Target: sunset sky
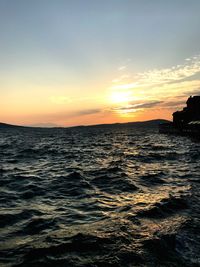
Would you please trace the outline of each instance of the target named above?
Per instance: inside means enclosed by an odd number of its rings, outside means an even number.
[[[24,125],[55,125],[65,126],[134,121],[160,118],[171,119],[172,112],[183,107],[188,96],[200,94],[200,0],[194,0],[74,0],[0,0],[0,122]]]

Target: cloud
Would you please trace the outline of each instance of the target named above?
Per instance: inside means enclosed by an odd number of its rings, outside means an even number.
[[[139,73],[134,74],[134,77],[132,77],[133,82],[131,78],[130,74],[126,73],[117,78],[113,79],[114,84],[115,83],[120,83],[110,87],[113,89],[127,89],[134,88],[136,87],[140,89],[142,88],[146,88],[154,86],[163,85],[183,81],[190,78],[195,75],[200,73],[200,55],[198,55],[193,57],[185,59],[184,64],[179,64],[175,66],[173,66],[169,68],[155,69]],[[122,81],[127,78],[129,78],[130,82],[128,83],[122,84]]]
[[[173,107],[177,107],[185,105],[185,102],[187,101],[183,100],[175,100],[173,101],[169,101],[163,102],[161,106],[164,107],[171,107],[169,108]]]
[[[125,66],[121,66],[117,69],[120,71],[122,71],[126,69],[128,67],[124,65]]]
[[[45,125],[40,123],[37,123],[37,126],[55,126],[54,123],[56,121],[67,121],[72,119],[72,121],[77,117],[89,115],[98,114],[105,111],[106,110],[102,109],[98,108],[99,109],[86,109],[75,111],[77,110],[73,111],[68,112],[68,111],[57,112],[45,114],[40,114],[40,116],[34,115],[32,117],[34,120],[41,119],[41,117],[45,120],[49,121],[49,123]],[[30,115],[27,117],[30,118]]]
[[[86,109],[77,111],[70,114],[70,116],[80,116],[91,115],[96,114],[102,112],[102,109],[97,108],[95,109]]]
[[[193,93],[198,93],[199,88],[200,84],[200,80],[187,80],[183,81],[177,81],[173,83],[167,83],[150,87],[151,88],[146,89],[147,94],[152,97],[156,96],[160,98],[161,99],[166,99],[171,98],[184,96],[193,95]]]
[[[184,96],[188,96],[188,93],[191,95],[200,95],[200,87],[197,88],[193,90],[188,91],[190,92],[184,92],[183,95]]]
[[[173,110],[181,108],[185,105],[186,100],[189,95],[200,95],[200,54],[186,59],[180,64],[166,68],[154,69],[130,75],[131,71],[126,68],[124,73],[117,78],[112,81],[112,86],[108,89],[113,91],[111,93],[122,94],[128,91],[129,92],[129,96],[125,104],[119,102],[117,107],[113,108],[113,111],[125,114],[125,112],[135,112],[141,110],[150,109],[154,110],[159,108],[164,110],[169,109]]]
[[[200,54],[194,57],[186,58],[183,63],[167,68],[154,69],[138,73],[133,73],[131,76],[130,64],[124,61],[119,69],[118,75],[119,76],[112,80],[111,86],[107,88],[109,91],[108,98],[111,94],[110,101],[110,105],[113,107],[103,108],[96,108],[75,110],[61,114],[66,119],[70,118],[100,114],[105,116],[108,112],[112,112],[122,114],[129,114],[137,112],[142,114],[146,109],[146,113],[157,111],[158,109],[162,110],[174,110],[184,107],[186,99],[189,95],[200,94]],[[77,99],[66,97],[68,96],[52,96],[50,99],[52,103],[63,105],[73,101],[76,104]],[[83,98],[77,100],[79,101],[84,101],[91,98],[85,97]]]
[[[119,112],[124,112],[122,113],[130,112],[134,112],[138,110],[145,109],[153,108],[154,107],[164,102],[162,101],[148,101],[150,102],[140,103],[130,103],[129,105],[120,107],[116,107],[111,110],[113,110]]]
[[[123,74],[125,75],[121,75],[119,78],[115,79],[112,80],[112,83],[118,83],[130,77],[130,75],[128,74]]]
[[[143,104],[132,105],[136,107],[133,108],[137,108],[142,109],[140,108],[144,109],[151,108],[158,105],[162,103],[164,101],[150,101],[152,102],[141,103]]]
[[[156,69],[141,73],[137,74],[138,79],[141,86],[148,86],[158,84],[168,83],[176,81],[179,81],[190,77],[200,72],[200,55],[191,58],[187,58],[185,64],[173,66],[170,68]]]

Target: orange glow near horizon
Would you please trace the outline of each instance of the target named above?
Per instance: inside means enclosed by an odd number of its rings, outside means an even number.
[[[32,125],[46,123],[62,126],[89,125],[95,124],[137,121],[141,121],[155,119],[166,119],[171,120],[173,112],[182,108],[187,96],[199,88],[200,80],[196,79],[182,80],[183,74],[187,77],[189,67],[192,74],[197,72],[197,62],[200,66],[200,58],[193,63],[188,63],[187,69],[184,64],[176,71],[172,68],[169,70],[156,70],[138,74],[137,78],[135,77],[133,83],[129,75],[122,74],[123,79],[129,79],[130,82],[121,80],[122,78],[115,79],[115,86],[112,85],[113,75],[109,74],[108,80],[99,80],[90,82],[83,84],[79,81],[76,83],[69,83],[65,81],[58,87],[51,83],[35,84],[32,79],[31,82],[15,77],[12,81],[8,80],[4,84],[4,89],[1,94],[0,103],[0,122],[23,125]]]
[[[107,112],[106,110],[95,114],[78,115],[76,116],[72,114],[72,117],[67,111],[63,113],[53,114],[48,113],[44,114],[40,114],[39,112],[34,114],[23,112],[23,110],[19,113],[12,114],[11,112],[5,116],[3,120],[1,119],[2,122],[19,125],[36,125],[42,123],[51,123],[60,126],[65,126],[88,125],[98,124],[111,123],[120,123],[134,121],[142,121],[154,119],[165,119],[172,120],[172,110],[165,109],[161,112],[160,110],[139,110],[132,112],[133,111],[117,112],[118,111],[112,112]]]

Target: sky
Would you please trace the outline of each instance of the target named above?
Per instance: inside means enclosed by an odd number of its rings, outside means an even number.
[[[194,0],[73,0],[0,0],[0,121],[13,124],[26,125],[41,125],[48,126],[52,125],[67,126],[136,121],[140,121],[159,118],[172,119],[172,113],[183,108],[187,99],[191,95],[200,95],[200,0]]]

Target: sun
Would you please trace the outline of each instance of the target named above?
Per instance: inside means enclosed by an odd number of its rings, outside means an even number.
[[[112,104],[127,103],[132,100],[132,92],[128,91],[122,92],[124,91],[115,91],[111,93],[109,99]]]

